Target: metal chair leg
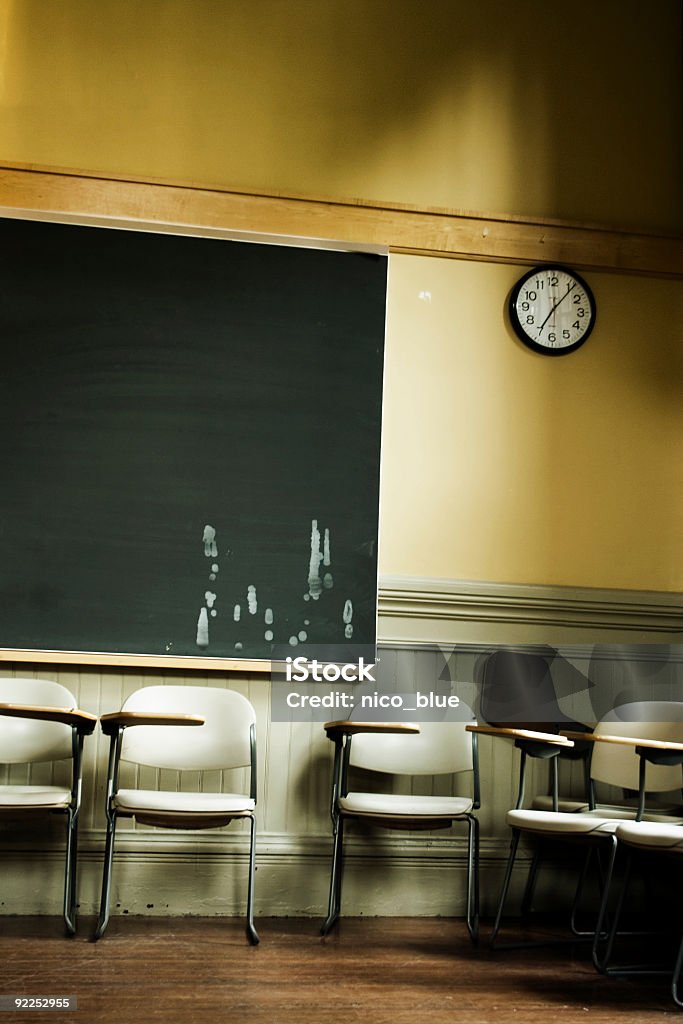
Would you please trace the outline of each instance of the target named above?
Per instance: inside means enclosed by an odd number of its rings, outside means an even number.
[[[530,914],[533,900],[534,891],[542,854],[542,844],[540,840],[535,846],[532,862],[528,874],[521,905],[521,915],[523,919]]]
[[[343,819],[340,815],[336,820],[334,828],[334,841],[327,917],[319,933],[324,936],[329,933],[337,921],[340,913],[341,905],[342,864],[343,850]]]
[[[472,816],[467,818],[468,824],[468,853],[467,876],[467,910],[466,923],[472,942],[477,946],[479,939],[479,915],[480,911],[479,896],[479,822],[476,817]]]
[[[589,846],[586,852],[574,896],[570,918],[570,927],[573,934],[579,938],[588,938],[592,939],[594,935],[594,930],[580,929],[577,924],[578,914],[585,885],[594,851],[593,847]],[[604,880],[601,869],[600,861],[598,856],[600,894],[604,893]]]
[[[597,943],[594,944],[593,955],[593,961],[596,968],[600,973],[609,974],[608,964],[611,959],[618,930],[618,927],[629,886],[633,862],[633,858],[629,855],[626,860],[621,887],[608,935],[604,953],[601,958],[597,954]],[[606,889],[603,893],[603,903],[607,898]]]
[[[592,950],[592,960],[597,969],[601,970],[601,961],[598,955],[598,949],[600,941],[604,936],[603,928],[607,917],[609,898],[614,867],[618,848],[618,843],[616,834],[610,835],[611,845],[610,854],[603,884],[603,889],[601,901],[593,939]]]
[[[644,937],[658,935],[658,931],[619,929],[619,925],[627,898],[635,859],[631,850],[627,850],[625,854],[624,876],[610,926],[606,935],[599,938],[606,938],[606,946],[602,955],[598,955],[598,943],[594,941],[593,954],[593,961],[596,968],[600,973],[612,977],[642,975],[666,975],[670,971],[646,963],[609,966],[612,958],[617,937]],[[673,1000],[677,1001],[678,976],[683,965],[683,938],[671,981]],[[677,1004],[683,1006],[683,1002]]]
[[[576,941],[563,939],[536,941],[519,941],[497,945],[497,938],[501,923],[502,915],[510,884],[519,841],[522,831],[513,829],[513,834],[510,846],[510,851],[493,929],[489,938],[489,948],[494,949],[503,949],[508,950],[544,947],[552,945],[564,944],[568,941]],[[537,870],[536,854],[528,871],[533,878],[527,878],[524,900],[531,899],[527,895],[532,888]],[[587,933],[587,939],[593,939],[593,932]]]
[[[63,913],[67,934],[73,936],[76,931],[76,882],[78,815],[70,809],[67,816],[66,860],[65,867],[64,894]]]
[[[559,806],[559,757],[555,757],[551,759],[551,783],[552,805],[552,810],[557,813]]]
[[[247,927],[246,925],[247,937],[252,945],[257,945],[260,940],[254,925],[254,912],[253,908],[254,886],[255,862],[255,819],[253,815],[250,818],[250,843],[249,866],[248,891],[247,904]]]
[[[679,1007],[683,1007],[683,1001],[679,994],[678,988],[681,971],[683,967],[683,937],[680,943],[671,983],[671,991],[673,1000]]]
[[[108,924],[110,912],[110,901],[111,881],[116,823],[116,812],[110,812],[107,816],[108,820],[104,860],[102,888],[99,917],[94,936],[95,941],[101,938]]]
[[[513,829],[508,860],[498,905],[496,916],[491,934],[489,940],[489,945],[491,949],[495,948],[496,940],[500,927],[505,902],[508,894],[511,878],[520,838],[520,830]]]
[[[518,792],[515,807],[518,809],[522,808],[524,802],[526,779],[526,760],[527,756],[526,751],[522,746],[520,749],[520,759],[519,782]]]

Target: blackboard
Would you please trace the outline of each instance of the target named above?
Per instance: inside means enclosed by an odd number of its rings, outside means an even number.
[[[82,652],[219,659],[269,659],[273,645],[375,643],[380,442],[387,262],[385,255],[9,218],[0,220],[4,256],[0,292],[2,359],[0,418],[0,649],[20,651]]]

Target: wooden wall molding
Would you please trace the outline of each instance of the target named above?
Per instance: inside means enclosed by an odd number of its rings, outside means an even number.
[[[633,232],[603,225],[474,213],[386,202],[261,193],[176,182],[100,176],[95,173],[2,162],[0,169],[0,207],[45,219],[60,218],[169,230],[181,227],[229,236],[271,235],[283,240],[305,239],[357,248],[385,248],[392,252],[516,264],[565,263],[577,268],[683,279],[683,236]]]
[[[408,639],[439,642],[531,642],[556,639],[567,642],[586,643],[601,641],[632,643],[683,642],[683,595],[675,593],[494,583],[394,576],[380,578],[379,603],[380,638],[386,642]]]

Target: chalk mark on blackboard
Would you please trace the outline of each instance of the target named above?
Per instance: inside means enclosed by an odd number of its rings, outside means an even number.
[[[353,611],[353,606],[351,600],[347,599],[345,602],[343,614],[343,620],[345,624],[344,634],[346,639],[351,639],[353,635],[353,627],[352,623]]]
[[[320,575],[320,565],[324,556],[320,546],[321,536],[317,520],[312,520],[311,527],[311,550],[309,566],[308,584],[309,588],[308,593],[313,600],[318,600],[322,591],[322,583]]]
[[[206,590],[204,595],[205,605],[200,611],[197,623],[196,642],[197,646],[205,648],[209,646],[209,614],[213,618],[217,618],[217,610],[214,606],[217,598],[217,594],[210,590]],[[208,558],[216,558],[218,554],[215,528],[209,524],[205,524],[203,532],[204,555]],[[212,562],[209,577],[209,581],[215,581],[219,570],[218,562]]]
[[[196,643],[198,647],[208,647],[209,643],[209,627],[208,616],[206,607],[203,607],[200,611],[197,624]]]
[[[218,553],[216,542],[216,532],[215,528],[208,524],[204,528],[203,536],[204,548],[204,553],[206,557],[217,557]]]
[[[330,528],[320,530],[317,519],[311,519],[310,540],[310,553],[308,565],[308,590],[303,596],[303,600],[319,602],[324,593],[333,589],[334,581],[332,572],[331,539]],[[210,644],[209,628],[209,618],[217,618],[218,595],[208,588],[204,593],[204,606],[200,611],[197,623],[196,645],[206,649]],[[289,624],[289,646],[297,646],[310,640],[315,642],[315,633],[319,626],[318,616],[313,616],[313,623],[310,618],[302,619],[302,625]],[[249,583],[242,601],[233,604],[232,618],[235,624],[241,623],[245,626],[242,613],[243,606],[250,616],[256,616],[258,609],[257,583]],[[218,557],[217,529],[207,523],[204,528],[202,539],[205,557],[214,559]],[[275,638],[275,609],[271,605],[263,611],[263,637],[266,642],[273,642]],[[354,610],[352,600],[348,598],[344,604],[342,616],[343,623],[342,627],[344,638],[351,640],[354,632],[353,619]],[[219,570],[219,561],[212,561],[209,580],[215,580]],[[235,638],[233,642],[236,650],[244,649],[242,639]],[[321,565],[328,570],[321,577]],[[321,615],[326,618],[321,608]]]

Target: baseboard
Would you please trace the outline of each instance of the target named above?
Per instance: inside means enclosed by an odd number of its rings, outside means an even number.
[[[247,849],[243,840],[228,836],[197,835],[189,842],[185,833],[156,833],[123,835],[116,851],[111,904],[112,914],[151,915],[238,916],[243,913],[246,896]],[[370,846],[366,839],[349,837],[345,857],[344,912],[352,916],[465,916],[466,841],[454,833],[451,838],[380,838]],[[257,915],[325,918],[329,882],[331,838],[264,834],[258,842],[255,901]],[[0,853],[3,882],[0,897],[0,914],[30,914],[57,915],[61,913],[63,852],[56,846],[41,851],[6,848]],[[95,915],[99,907],[104,836],[92,832],[83,836],[79,861],[79,908],[82,915]],[[484,840],[480,856],[482,912],[493,913],[508,849],[506,841]],[[529,861],[526,852],[521,854],[517,865],[511,899],[519,898]]]

